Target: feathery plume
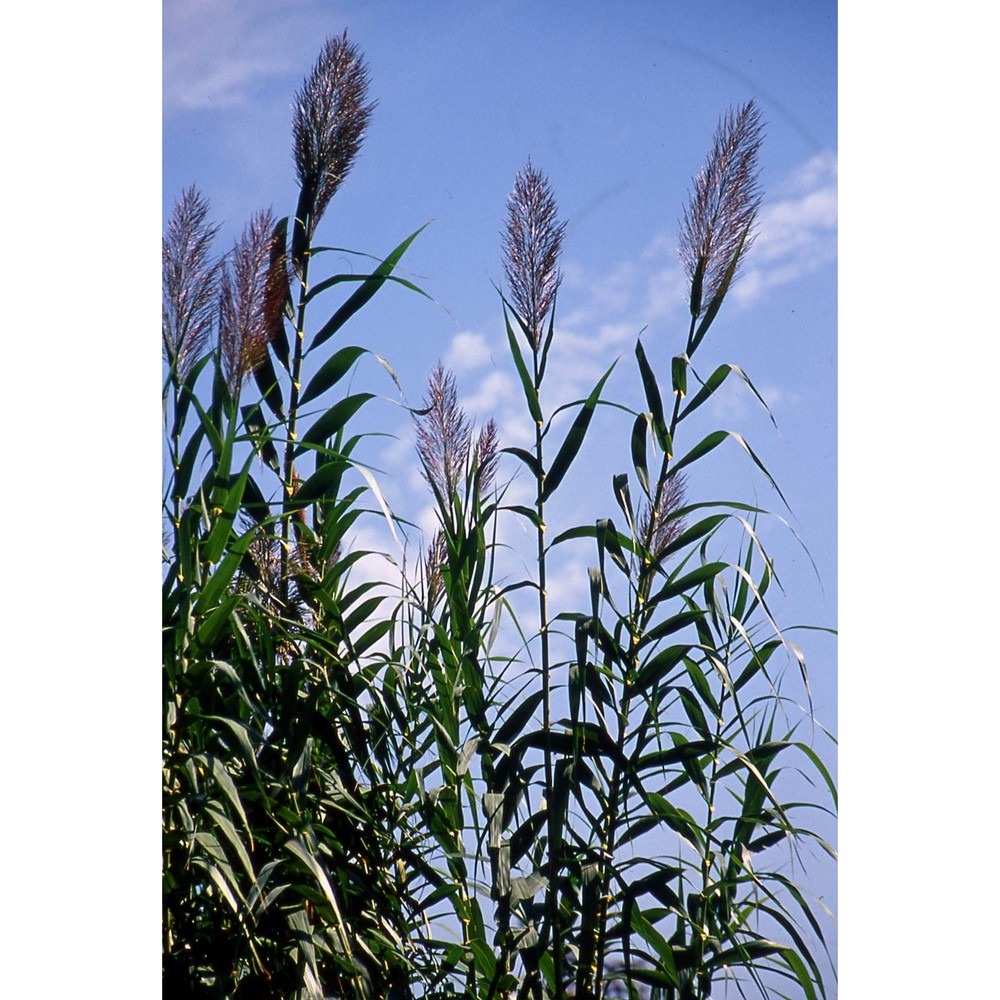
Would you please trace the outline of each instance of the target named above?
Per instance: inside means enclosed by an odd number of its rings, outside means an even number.
[[[209,204],[193,185],[183,192],[176,204],[162,243],[163,295],[162,329],[164,358],[184,379],[211,342],[215,313],[217,288],[221,261],[211,259],[211,245],[219,227],[207,224]]]
[[[495,421],[491,418],[482,429],[476,444],[473,455],[473,466],[478,474],[478,487],[480,494],[488,492],[494,481],[499,460],[498,445],[499,437]]]
[[[651,501],[646,501],[639,520],[639,538],[650,538],[649,550],[654,559],[659,558],[663,552],[685,529],[684,519],[676,516],[676,512],[682,508],[685,499],[686,479],[682,474],[669,473],[663,484],[655,511]]]
[[[262,359],[274,329],[275,312],[282,307],[284,291],[271,276],[272,249],[274,242],[274,222],[272,212],[268,210],[255,214],[226,259],[221,277],[219,300],[219,342],[224,375],[231,393],[235,395],[241,385]]]
[[[417,450],[423,469],[424,476],[440,499],[447,504],[461,482],[469,455],[471,443],[471,428],[464,412],[458,403],[454,377],[440,362],[433,370],[424,400],[424,407],[428,412],[420,418],[414,418],[416,423]]]
[[[369,80],[369,72],[357,47],[348,41],[346,30],[343,35],[327,39],[312,71],[296,94],[293,109],[294,156],[298,177],[304,196],[303,204],[309,217],[308,236],[312,236],[316,224],[349,171],[362,142],[375,102],[365,104]]]
[[[763,138],[763,125],[757,104],[752,100],[738,110],[730,109],[719,124],[704,168],[695,179],[694,188],[684,213],[680,237],[679,254],[691,284],[690,308],[692,316],[697,317],[707,308],[719,290],[742,237],[747,232],[734,278],[755,237],[754,222],[760,204],[758,154]]]
[[[493,485],[499,460],[497,427],[491,418],[482,429],[473,448],[471,427],[464,411],[458,404],[453,375],[439,363],[432,372],[424,402],[426,413],[415,418],[418,454],[425,478],[441,503],[447,504],[464,479],[468,488],[477,490],[480,496]],[[441,569],[447,558],[447,540],[443,529],[439,529],[428,546],[424,557],[424,567],[428,607],[432,607],[444,589]],[[470,458],[478,483],[471,487],[467,478]]]
[[[513,301],[527,329],[529,338],[535,350],[540,346],[542,323],[551,308],[561,277],[557,267],[566,223],[558,223],[555,199],[545,176],[533,167],[529,158],[524,170],[516,175],[514,188],[508,199],[508,217],[503,242],[504,268]]]

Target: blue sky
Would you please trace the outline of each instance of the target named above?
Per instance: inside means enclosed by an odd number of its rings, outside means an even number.
[[[527,444],[521,393],[508,360],[494,282],[501,281],[500,233],[507,194],[527,157],[548,175],[566,226],[554,354],[545,394],[554,403],[582,397],[617,356],[623,358],[608,387],[611,396],[639,407],[639,383],[632,354],[637,333],[664,380],[686,334],[685,281],[676,255],[678,220],[721,113],[755,97],[767,124],[761,160],[764,199],[758,239],[740,281],[695,362],[703,376],[725,360],[741,365],[768,402],[780,434],[745,390],[725,391],[700,426],[742,432],[783,489],[791,514],[735,447],[724,449],[691,488],[762,505],[787,517],[814,559],[819,579],[792,533],[775,522],[761,530],[787,594],[776,604],[780,623],[837,626],[837,18],[833,2],[631,3],[624,9],[600,3],[359,3],[167,0],[163,25],[163,218],[184,186],[197,183],[222,226],[218,249],[229,247],[251,212],[272,206],[278,216],[292,212],[297,193],[291,155],[289,102],[326,36],[347,30],[367,59],[377,107],[360,157],[320,224],[321,242],[384,255],[412,230],[431,222],[404,259],[402,270],[434,300],[385,289],[342,335],[389,359],[412,406],[419,403],[431,367],[440,359],[456,372],[463,405],[477,419],[497,418],[503,445]],[[555,512],[567,525],[614,513],[610,476],[628,468],[627,425],[608,416],[598,420]],[[406,412],[388,401],[368,412],[367,422],[394,436],[364,456],[383,471],[379,481],[394,510],[430,529],[434,516],[413,460],[412,433]],[[836,642],[813,632],[799,639],[809,663],[818,720],[837,731]],[[582,549],[565,557],[552,598],[585,604],[590,552]],[[811,871],[813,890],[833,904],[837,873],[818,859]],[[393,549],[378,522],[359,530],[355,545]],[[368,389],[399,398],[375,365],[357,373]],[[833,766],[834,750],[825,740],[819,747]]]

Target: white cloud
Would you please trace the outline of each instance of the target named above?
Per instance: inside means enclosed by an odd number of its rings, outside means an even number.
[[[493,362],[493,354],[485,337],[480,333],[464,331],[457,334],[453,337],[444,362],[446,366],[458,372],[466,372],[485,367]]]
[[[506,411],[495,415],[501,447],[517,447],[528,449],[532,447],[534,443],[533,425],[524,415],[509,407]]]
[[[783,188],[790,196],[763,205],[759,218],[759,235],[748,259],[749,266],[733,290],[733,300],[744,306],[763,297],[770,288],[793,282],[837,259],[837,158],[830,152],[814,157],[793,173]]]
[[[462,397],[462,406],[470,416],[479,419],[487,419],[501,407],[517,398],[516,394],[519,390],[510,375],[501,371],[491,371],[482,378],[475,392],[471,395]]]
[[[285,69],[277,48],[267,52],[251,32],[253,2],[242,5],[222,0],[179,0],[165,5],[163,15],[163,101],[165,109],[198,110],[216,107],[229,107],[243,103],[252,82],[281,72]]]
[[[788,199],[764,206],[760,214],[760,234],[753,248],[753,257],[769,261],[800,254],[836,230],[837,222],[837,191],[835,186],[829,185],[796,199]]]
[[[441,525],[439,518],[437,509],[434,505],[429,503],[421,509],[415,520],[422,532],[425,545],[429,543],[434,537]]]
[[[637,278],[638,265],[631,261],[621,261],[611,271],[595,280],[584,278],[579,286],[588,290],[592,308],[597,308],[603,311],[619,312],[628,306],[633,296]]]
[[[836,181],[838,171],[837,156],[833,151],[824,151],[814,156],[790,175],[784,187],[789,193],[806,193]]]
[[[557,567],[553,566],[547,579],[547,596],[553,608],[576,608],[581,609],[589,607],[589,592],[590,588],[588,569],[589,563],[585,558],[575,555],[558,563]]]
[[[357,528],[347,537],[346,552],[364,551],[368,554],[358,560],[350,569],[351,585],[366,583],[382,583],[388,592],[398,592],[402,581],[402,553],[389,533],[384,521],[377,521],[373,518],[362,518],[355,522]]]
[[[268,78],[301,74],[301,62],[295,55],[308,27],[307,15],[316,0],[287,0],[278,6],[269,0],[173,0],[163,7],[163,103],[165,110],[198,110],[239,106],[245,103],[259,85]]]

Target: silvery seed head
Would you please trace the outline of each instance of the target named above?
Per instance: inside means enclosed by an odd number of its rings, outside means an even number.
[[[478,487],[481,494],[488,492],[494,483],[499,459],[498,445],[499,437],[495,421],[491,418],[482,429],[473,452],[473,465],[478,475]]]
[[[462,481],[471,446],[471,430],[467,417],[458,402],[454,376],[439,363],[434,369],[429,381],[424,403],[427,413],[416,419],[417,449],[425,478],[442,501],[447,503]]]
[[[162,331],[164,358],[177,372],[183,380],[210,344],[214,325],[220,262],[211,258],[211,245],[219,227],[207,224],[208,203],[193,186],[185,190],[176,204],[162,245],[163,295]]]
[[[679,253],[690,282],[692,316],[697,317],[707,308],[721,287],[727,270],[745,234],[735,275],[755,237],[754,222],[760,204],[758,154],[763,138],[763,125],[757,105],[752,100],[737,110],[730,109],[719,124],[704,168],[695,179],[694,188],[685,211],[681,228]]]
[[[561,277],[557,267],[566,223],[558,223],[555,200],[545,176],[533,167],[529,159],[523,171],[517,174],[514,188],[508,199],[508,215],[503,244],[504,267],[511,298],[524,323],[533,346],[537,350],[541,341],[542,325],[552,305]]]
[[[664,481],[655,510],[651,501],[646,501],[639,518],[639,538],[649,538],[649,551],[654,558],[658,558],[663,552],[683,531],[685,527],[684,519],[677,516],[677,512],[684,506],[686,487],[685,477],[681,474],[670,473]]]
[[[308,193],[309,236],[349,171],[360,147],[375,103],[365,103],[369,80],[369,72],[357,47],[348,41],[346,33],[327,40],[312,71],[296,94],[293,109],[294,157],[300,186]]]
[[[223,370],[230,392],[234,394],[262,359],[273,331],[275,311],[281,308],[281,296],[275,302],[274,282],[269,280],[274,239],[274,221],[271,210],[254,215],[226,258],[221,277],[219,299],[219,343]]]

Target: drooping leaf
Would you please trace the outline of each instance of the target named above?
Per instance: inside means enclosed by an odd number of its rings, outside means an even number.
[[[689,361],[686,355],[682,354],[673,358],[671,367],[672,377],[672,384],[675,395],[682,399],[686,396],[687,390],[687,369]],[[679,414],[678,421],[681,419]]]
[[[522,900],[532,898],[547,885],[547,878],[538,871],[526,877],[515,877],[510,880],[510,891],[512,904],[516,904]]]
[[[688,415],[698,408],[714,394],[730,374],[735,374],[744,382],[760,403],[776,428],[777,426],[772,413],[761,395],[754,386],[747,375],[739,366],[732,364],[723,364],[718,367],[706,381],[698,392],[683,409],[679,414],[678,421],[685,419]]]
[[[298,488],[290,505],[293,509],[307,505],[326,496],[328,492],[339,486],[345,470],[350,467],[350,463],[342,460],[335,459],[322,465],[307,479]]]
[[[195,615],[203,615],[214,606],[232,580],[252,542],[257,536],[257,531],[253,529],[246,532],[230,545],[229,550],[198,596],[194,611]]]
[[[372,275],[366,274],[343,273],[331,276],[311,286],[305,297],[306,305],[317,296],[342,283],[361,283],[371,281]],[[386,281],[400,285],[418,293],[427,296],[425,292],[413,283],[396,275],[386,274],[381,280]]]
[[[567,530],[559,534],[550,544],[547,548],[552,549],[557,545],[570,540],[585,538],[596,539],[598,532],[596,525],[582,525]],[[637,545],[633,539],[623,533],[615,532],[615,541],[621,549],[637,555]]]
[[[328,876],[313,855],[299,838],[292,838],[285,843],[285,848],[302,862],[314,877],[333,913],[335,919],[337,932],[344,950],[346,954],[350,955],[350,945],[340,908]]]
[[[523,449],[514,447],[510,447],[501,449],[501,453],[508,453],[513,455],[526,465],[529,470],[536,479],[541,478],[542,474],[542,469],[535,455]]]
[[[249,405],[241,408],[244,423],[255,448],[261,459],[275,472],[280,475],[280,465],[277,451],[273,443],[270,430],[267,425],[261,412],[259,405]]]
[[[470,763],[480,743],[480,737],[474,737],[463,744],[460,751],[458,762],[456,769],[456,774],[459,778],[467,772]]]
[[[658,603],[692,591],[716,577],[728,568],[728,564],[721,562],[712,562],[701,566],[697,569],[683,576],[670,578],[651,600]]]

